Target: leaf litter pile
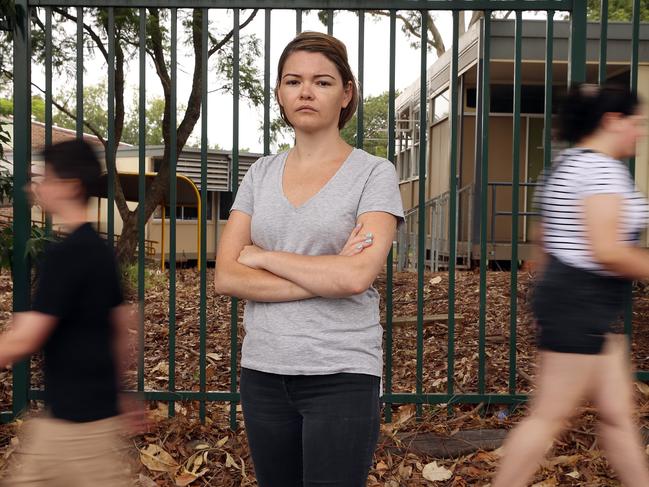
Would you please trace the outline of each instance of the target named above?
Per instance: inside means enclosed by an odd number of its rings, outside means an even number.
[[[487,486],[500,458],[502,438],[525,415],[525,406],[511,409],[497,404],[457,405],[450,410],[444,405],[424,406],[419,417],[414,405],[393,405],[391,423],[383,423],[367,486]],[[168,403],[148,402],[149,431],[129,439],[126,455],[133,468],[133,484],[145,487],[166,486],[256,486],[239,405],[237,409],[238,430],[229,430],[230,405],[222,402],[206,402],[206,423],[198,421],[199,402],[176,402],[174,418],[168,418]],[[584,403],[569,428],[555,442],[533,483],[534,487],[571,486],[616,486],[620,485],[598,446],[595,409]],[[485,392],[493,394],[509,391],[510,272],[488,272],[487,281]],[[456,305],[454,387],[456,393],[474,393],[478,390],[479,318],[479,273],[458,271],[456,279]],[[196,270],[184,269],[177,271],[176,301],[177,305],[175,340],[175,389],[200,391],[199,350],[199,279]],[[169,294],[166,276],[150,269],[146,278],[144,378],[146,390],[168,390],[169,381]],[[206,364],[207,391],[230,391],[230,298],[215,296],[211,289],[212,274],[208,269]],[[529,306],[531,276],[523,270],[518,274],[516,340],[516,393],[531,393],[535,371],[534,331]],[[424,324],[422,391],[441,394],[447,390],[448,326],[444,319]],[[396,393],[412,393],[417,389],[417,327],[407,319],[393,328],[392,390]],[[649,319],[649,290],[640,284],[635,288],[633,360],[638,370],[649,370],[649,340],[645,332]],[[394,317],[411,318],[417,315],[417,276],[413,273],[395,273],[393,284]],[[448,273],[425,273],[424,315],[439,315],[448,313]],[[5,470],[17,445],[22,422],[0,426],[0,470]],[[636,383],[637,419],[647,443],[649,436],[649,385]],[[0,328],[8,323],[11,310],[11,280],[4,274],[0,278]],[[12,387],[10,370],[0,372],[0,411],[10,410]],[[35,388],[41,383],[40,356],[32,358],[32,382]],[[239,303],[238,341],[241,345],[243,304]],[[379,277],[376,286],[383,297],[385,293],[385,276]],[[136,385],[137,375],[134,371],[129,378],[132,387]],[[385,320],[384,299],[380,309]],[[35,401],[33,409],[43,407]]]

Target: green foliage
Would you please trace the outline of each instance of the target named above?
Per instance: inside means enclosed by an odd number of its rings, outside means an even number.
[[[26,249],[23,258],[29,259],[33,262],[36,262],[48,243],[54,242],[58,239],[52,236],[47,236],[44,228],[32,225],[30,238],[26,241]],[[13,229],[11,225],[7,225],[0,228],[0,269],[11,269],[14,261],[13,233]]]
[[[9,145],[11,141],[11,137],[9,131],[5,128],[4,123],[0,119],[0,161],[6,160],[4,156],[4,147]],[[0,172],[0,185],[4,186],[4,180],[5,176],[4,172]],[[0,188],[0,200],[2,200],[3,190],[4,189]]]
[[[0,116],[12,116],[13,114],[13,101],[10,99],[4,98],[0,98]]]
[[[134,296],[137,294],[138,286],[138,263],[126,263],[120,266],[120,270],[122,286],[127,295]],[[162,272],[157,268],[145,267],[144,280],[144,285],[145,289],[161,288],[166,285],[166,274]]]
[[[147,104],[145,116],[145,145],[164,145],[162,129],[162,121],[165,111],[165,102],[164,98],[157,97],[147,100]],[[122,142],[134,145],[139,145],[139,115],[137,110],[133,110],[127,114],[122,135]],[[182,113],[186,110],[186,106],[182,104],[178,106],[178,113]],[[139,106],[135,101],[133,106]],[[135,97],[139,96],[136,92]]]
[[[31,108],[32,112],[32,118],[37,121],[41,122],[45,122],[45,100],[39,95],[32,95],[32,104]],[[0,98],[0,116],[10,117],[13,116],[13,109],[14,107],[13,100],[9,98]]]
[[[363,126],[363,149],[371,154],[382,157],[387,157],[388,133],[388,100],[389,94],[387,91],[379,95],[366,97],[364,101]],[[357,113],[356,113],[341,131],[341,136],[345,141],[351,145],[356,146]],[[394,97],[398,96],[397,92]]]
[[[11,203],[13,196],[13,179],[11,174],[6,170],[0,169],[0,203]],[[0,142],[2,135],[0,132]]]
[[[84,121],[96,129],[104,138],[107,133],[107,87],[105,83],[101,83],[96,85],[85,86],[83,92],[83,111]],[[65,107],[73,113],[76,111],[76,89],[72,87],[67,90],[63,91],[55,96],[54,100]],[[66,128],[73,130],[76,128],[76,121],[66,113],[58,109],[54,109],[53,122],[55,126]]]
[[[14,21],[16,16],[15,0],[0,0],[0,29],[5,30],[11,30]]]
[[[632,20],[633,4],[632,0],[609,0],[608,16],[610,21],[617,21],[628,22]],[[589,20],[600,20],[600,16],[601,4],[600,0],[588,0],[587,9],[587,13]],[[649,0],[640,0],[640,21],[649,21]]]

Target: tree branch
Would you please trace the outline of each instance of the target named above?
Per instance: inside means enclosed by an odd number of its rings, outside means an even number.
[[[108,60],[108,53],[101,39],[97,33],[89,25],[84,23],[83,26],[84,28],[95,42],[98,48],[103,55],[106,61]],[[77,22],[77,17],[70,14],[64,9],[54,7],[53,11],[65,17],[74,22]]]
[[[223,39],[214,46],[208,51],[208,59],[216,52],[222,48],[233,36],[233,31],[230,31]],[[239,26],[239,30],[243,30],[254,18],[258,14],[258,9],[255,9],[248,18],[248,19]]]
[[[446,48],[439,32],[434,24],[434,20],[429,15],[428,26],[428,30],[433,33],[433,37],[428,39],[427,44],[436,50],[438,57],[445,52]],[[401,14],[397,13],[396,17],[404,23],[404,28],[412,35],[419,39],[421,39],[420,29],[414,26],[411,21]],[[371,14],[389,17],[390,15],[389,11],[377,10],[368,11]],[[435,29],[431,31],[431,25]]]

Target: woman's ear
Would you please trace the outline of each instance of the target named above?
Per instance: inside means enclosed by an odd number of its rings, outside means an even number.
[[[353,96],[353,82],[349,80],[345,88],[344,89],[343,101],[342,105],[343,109],[347,107],[351,101]]]
[[[617,130],[618,122],[625,116],[621,113],[617,112],[606,112],[602,117],[600,124],[601,128],[608,130]]]

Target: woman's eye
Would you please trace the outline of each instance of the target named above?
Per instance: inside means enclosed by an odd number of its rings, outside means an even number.
[[[326,81],[320,81],[317,83],[321,86],[329,86],[332,84]]]
[[[294,85],[298,84],[298,81],[296,80],[287,80],[286,83],[288,85]]]

